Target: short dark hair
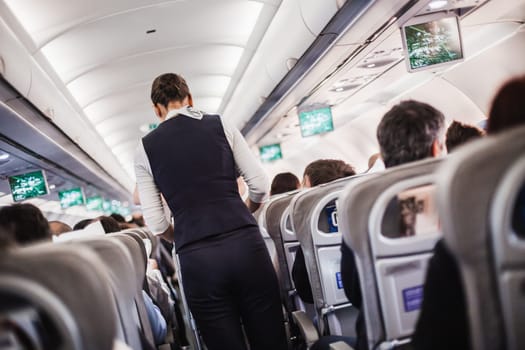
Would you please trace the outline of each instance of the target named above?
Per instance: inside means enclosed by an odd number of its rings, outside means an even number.
[[[110,217],[114,219],[118,222],[121,223],[126,223],[126,222],[125,218],[121,215],[117,213],[113,213],[109,215]]]
[[[380,147],[381,155],[386,168],[426,158],[432,156],[432,145],[435,140],[439,139],[441,131],[444,130],[445,119],[442,113],[428,104],[411,100],[407,100],[400,103],[391,108],[383,117],[377,129],[377,137]]]
[[[448,152],[450,152],[457,147],[465,143],[474,139],[482,137],[484,134],[482,130],[474,126],[473,126],[455,121],[454,120],[447,130],[446,137],[446,145]]]
[[[276,175],[273,179],[271,186],[270,195],[273,195],[283,193],[297,189],[300,187],[300,180],[293,174],[289,172],[281,173]]]
[[[353,167],[341,160],[327,159],[321,159],[313,162],[308,165],[305,169],[303,177],[308,176],[311,186],[315,186],[326,183],[330,182],[337,179],[355,175],[356,173]]]
[[[122,229],[121,228],[119,224],[114,218],[107,216],[100,216],[93,221],[100,221],[101,224],[106,234],[109,233],[118,232]]]
[[[73,230],[81,230],[85,228],[85,227],[93,222],[93,219],[84,219],[78,222],[74,225]]]
[[[507,81],[498,91],[492,103],[488,119],[487,132],[490,134],[511,128],[512,127],[525,124],[525,75]]]
[[[159,104],[167,107],[170,102],[180,102],[190,95],[190,92],[187,84],[184,78],[179,75],[172,73],[167,73],[159,76],[153,81],[151,92],[151,99],[154,105]]]
[[[22,203],[4,207],[0,209],[0,226],[16,243],[24,245],[38,241],[51,239],[51,234],[48,222],[38,207],[27,203]]]

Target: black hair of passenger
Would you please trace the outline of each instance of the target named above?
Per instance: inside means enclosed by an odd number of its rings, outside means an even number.
[[[48,222],[38,207],[27,203],[20,204],[15,204],[1,208],[0,211],[0,227],[18,244],[24,245],[39,241],[47,240],[51,240],[51,234]]]
[[[106,234],[111,233],[118,232],[122,229],[121,228],[119,224],[114,218],[107,216],[101,216],[97,218],[96,217],[95,221],[100,221],[101,224]]]
[[[311,186],[315,186],[333,181],[337,179],[355,175],[356,173],[353,167],[341,160],[327,159],[321,159],[313,162],[307,165],[305,169],[303,177],[308,176]]]
[[[525,124],[525,75],[507,81],[498,91],[492,103],[487,124],[487,133],[491,134],[505,130],[516,126]]]
[[[88,225],[93,222],[93,219],[84,219],[78,222],[73,226],[73,230],[81,230],[85,228]]]
[[[159,76],[153,81],[151,91],[151,99],[154,105],[159,104],[167,108],[169,102],[180,102],[190,95],[189,88],[184,78],[179,75],[172,73],[166,73]]]
[[[301,186],[300,181],[294,174],[289,172],[279,173],[273,178],[271,186],[270,195],[274,195],[283,193],[298,189]]]
[[[126,223],[126,222],[125,218],[121,215],[117,213],[113,213],[108,216],[112,218],[115,220],[120,223]]]
[[[455,121],[454,120],[447,130],[446,137],[446,143],[447,151],[450,152],[459,146],[468,142],[469,141],[482,137],[484,134],[482,130],[474,126],[462,123]]]
[[[443,114],[435,108],[428,104],[412,100],[408,100],[400,103],[391,108],[383,117],[377,129],[377,138],[379,143],[382,158],[386,168],[406,163],[423,159],[432,156],[432,145],[436,139],[438,140],[445,124],[445,119]]]

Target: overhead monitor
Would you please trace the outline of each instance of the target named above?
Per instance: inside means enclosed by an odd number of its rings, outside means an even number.
[[[62,208],[68,208],[74,206],[81,205],[85,204],[84,194],[82,188],[78,187],[79,188],[74,188],[69,190],[61,191],[58,192],[58,194],[60,202]]]
[[[274,161],[283,158],[280,144],[272,144],[270,145],[262,146],[259,148],[261,160],[264,162],[269,162]]]
[[[46,178],[43,170],[38,170],[27,173],[11,176],[8,178],[12,195],[14,201],[22,201],[31,198],[42,196],[49,194],[49,190],[47,184]]]
[[[86,198],[86,206],[87,210],[94,211],[102,211],[103,209],[103,205],[104,201],[102,197],[98,196],[96,196],[92,197]]]
[[[318,109],[304,110],[299,113],[299,120],[302,137],[306,137],[331,131],[334,129],[331,110],[331,107],[327,106],[326,107],[316,108]]]
[[[407,65],[408,71],[412,72],[426,69],[430,69],[453,64],[463,60],[464,56],[459,20],[457,16],[448,14],[438,13],[428,15],[415,17],[405,23],[401,28],[403,45],[405,52],[405,60]]]

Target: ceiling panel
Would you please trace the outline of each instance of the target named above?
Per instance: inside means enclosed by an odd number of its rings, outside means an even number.
[[[251,2],[225,2],[218,1],[203,7],[197,2],[180,2],[123,13],[117,16],[107,17],[72,28],[43,47],[42,52],[53,66],[58,75],[66,82],[90,69],[127,57],[146,52],[173,47],[190,47],[200,44],[219,44],[241,46],[247,43],[263,4]],[[152,34],[146,34],[146,30],[157,30]]]
[[[190,49],[182,49],[178,48],[153,52],[110,63],[88,72],[74,80],[67,85],[72,94],[77,100],[81,107],[85,107],[98,99],[119,91],[146,85],[150,86],[154,77],[167,72],[176,72],[186,77],[192,89],[195,81],[198,88],[202,86],[201,80],[211,76],[214,80],[210,82],[210,86],[218,82],[222,83],[225,78],[229,78],[234,72],[243,52],[243,48],[234,46],[211,45],[194,47]],[[220,81],[216,76],[223,77]]]
[[[196,107],[207,112],[217,112],[234,77],[243,72],[254,52],[249,48],[256,48],[270,22],[268,15],[274,14],[269,8],[277,9],[282,0],[163,0],[46,0],[3,0],[20,26],[14,26],[20,39],[42,68],[66,95],[82,115],[76,117],[90,122],[94,131],[99,132],[107,146],[117,157],[129,175],[133,177],[130,164],[136,145],[144,134],[140,127],[158,121],[151,108],[150,91],[152,80],[162,73],[175,72],[185,76],[192,93]],[[71,123],[75,123],[75,117],[71,116]]]

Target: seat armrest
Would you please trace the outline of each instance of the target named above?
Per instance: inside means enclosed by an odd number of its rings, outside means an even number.
[[[292,315],[295,322],[299,328],[302,335],[306,343],[308,349],[319,339],[319,335],[316,328],[311,320],[304,311],[293,311]]]
[[[351,346],[344,342],[340,341],[337,342],[333,343],[332,343],[328,346],[330,346],[330,350],[354,350]]]

